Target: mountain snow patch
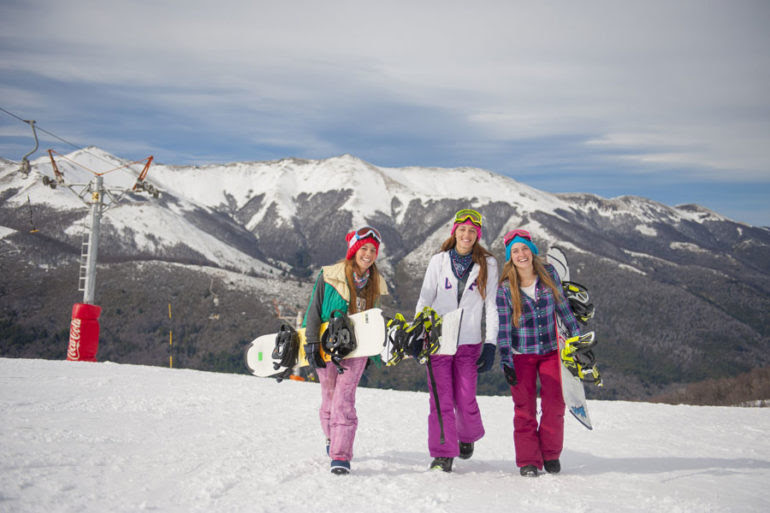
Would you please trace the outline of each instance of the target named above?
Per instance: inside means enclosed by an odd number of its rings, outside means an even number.
[[[644,235],[652,237],[658,236],[658,232],[653,228],[647,225],[640,224],[635,227],[635,229]]]
[[[681,250],[700,253],[708,253],[709,251],[691,243],[681,242],[671,242],[669,246],[672,249],[677,250]]]

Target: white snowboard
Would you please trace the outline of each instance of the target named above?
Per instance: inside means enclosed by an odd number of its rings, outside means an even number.
[[[355,330],[356,349],[344,357],[345,359],[366,356],[373,356],[383,353],[385,344],[385,322],[380,308],[374,308],[348,316]],[[286,370],[286,366],[275,369],[272,354],[278,332],[257,337],[247,346],[245,354],[245,363],[251,373],[260,377],[268,377],[276,375]],[[296,369],[308,365],[304,350],[305,336],[305,328],[296,329],[298,336],[299,342],[299,354]],[[328,323],[323,323],[320,333],[325,331]],[[324,361],[330,361],[330,357],[323,352]]]
[[[566,366],[562,362],[561,369],[561,377],[563,397],[567,408],[574,417],[583,425],[590,430],[592,429],[592,423],[589,415],[583,382],[578,377],[574,376]],[[548,251],[547,258],[548,263],[553,265],[561,281],[570,281],[570,275],[567,260],[562,250],[557,247],[553,247]],[[557,322],[559,346],[560,353],[564,347],[565,341],[569,334],[561,320],[557,315]]]
[[[268,377],[285,371],[287,367],[280,367],[276,370],[274,367],[275,360],[272,359],[271,355],[275,345],[276,333],[259,336],[246,346],[245,355],[245,362],[246,366],[251,373],[257,376],[264,377]]]
[[[457,349],[463,312],[461,307],[442,316],[442,333],[439,350],[433,355],[454,355]]]

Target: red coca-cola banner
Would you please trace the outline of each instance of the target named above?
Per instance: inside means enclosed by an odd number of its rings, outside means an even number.
[[[98,321],[101,311],[101,307],[89,304],[77,303],[73,305],[69,344],[67,352],[67,360],[76,361],[86,361],[95,362],[98,349],[99,325]]]

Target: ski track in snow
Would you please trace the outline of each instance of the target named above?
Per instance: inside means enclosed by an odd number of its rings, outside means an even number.
[[[676,406],[624,402],[588,401],[596,429],[588,431],[567,417],[562,474],[531,479],[521,478],[515,468],[512,438],[512,402],[510,397],[479,397],[479,403],[487,432],[470,461],[456,460],[454,473],[429,472],[426,434],[428,399],[426,392],[404,392],[359,388],[357,399],[359,423],[351,476],[331,476],[317,414],[320,396],[317,383],[278,382],[249,376],[128,365],[0,358],[0,512],[244,511],[427,512],[515,511],[562,512],[751,512],[770,511],[770,442],[770,409]]]

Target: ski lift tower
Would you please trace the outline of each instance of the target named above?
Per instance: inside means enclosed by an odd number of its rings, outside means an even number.
[[[144,181],[154,156],[111,169],[105,172],[98,173],[72,161],[92,173],[95,177],[86,184],[67,184],[54,159],[54,150],[48,150],[55,178],[43,177],[43,183],[53,189],[60,185],[67,186],[90,210],[89,221],[83,236],[81,248],[81,259],[79,277],[79,291],[83,292],[83,302],[74,304],[67,360],[75,360],[94,361],[98,347],[98,338],[99,330],[98,319],[102,308],[95,305],[96,271],[100,234],[101,219],[105,211],[118,204],[129,191],[136,192],[146,191],[155,198],[159,197],[159,190]],[[146,162],[132,188],[107,189],[104,185],[104,175],[141,162]]]

